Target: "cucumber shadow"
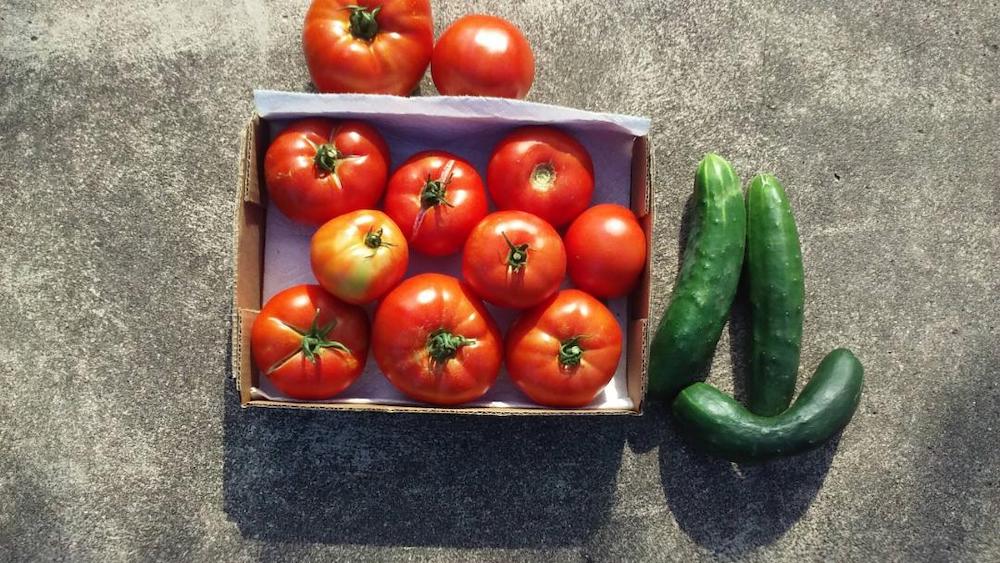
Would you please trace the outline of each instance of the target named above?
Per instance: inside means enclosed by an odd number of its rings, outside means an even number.
[[[695,542],[719,556],[740,556],[778,540],[802,518],[821,488],[839,444],[840,433],[818,449],[788,458],[755,465],[735,464],[705,455],[694,449],[678,434],[677,427],[671,422],[671,430],[660,447],[660,472],[666,501],[680,529]]]

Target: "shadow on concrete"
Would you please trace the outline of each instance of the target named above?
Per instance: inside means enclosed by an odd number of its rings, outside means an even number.
[[[602,417],[503,417],[321,412],[241,408],[230,380],[225,389],[224,509],[245,537],[275,542],[468,547],[555,547],[582,545],[608,517],[628,422]]]
[[[740,555],[777,541],[804,515],[823,483],[840,440],[839,434],[820,449],[787,459],[773,461],[759,465],[738,465],[704,455],[694,450],[678,436],[675,426],[671,425],[672,430],[660,447],[661,479],[666,500],[679,526],[693,541],[719,555]]]

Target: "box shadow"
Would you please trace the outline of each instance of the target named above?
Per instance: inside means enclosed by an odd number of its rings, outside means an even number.
[[[239,407],[236,389],[227,380],[224,393],[224,509],[245,537],[275,542],[464,547],[553,547],[582,545],[605,520],[611,505],[626,432],[625,417],[503,417],[297,411]]]

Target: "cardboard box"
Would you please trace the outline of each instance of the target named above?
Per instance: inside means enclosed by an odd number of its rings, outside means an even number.
[[[627,298],[608,304],[621,315],[626,342],[619,372],[605,394],[616,397],[582,409],[554,409],[535,406],[528,401],[487,399],[474,406],[443,408],[420,404],[400,396],[388,396],[394,392],[378,371],[370,355],[365,375],[345,395],[326,402],[303,402],[286,399],[268,391],[269,382],[254,368],[250,353],[250,330],[263,301],[276,291],[294,283],[315,283],[308,274],[308,232],[286,220],[276,209],[269,210],[263,176],[263,158],[270,140],[291,119],[308,116],[363,119],[377,126],[393,150],[393,167],[423,143],[452,152],[470,160],[483,175],[488,148],[507,132],[522,125],[537,124],[557,126],[577,137],[592,152],[598,179],[594,204],[613,199],[632,207],[645,231],[651,256],[652,232],[651,168],[647,119],[604,114],[512,100],[448,97],[401,98],[388,96],[299,94],[275,92],[255,92],[257,111],[250,119],[244,132],[236,197],[232,371],[243,407],[272,407],[364,411],[511,415],[640,414],[646,385],[649,296],[649,260],[635,291]],[[601,182],[602,175],[614,170],[620,182]],[[411,252],[411,270],[434,269],[433,265],[414,265]],[[512,383],[506,381],[508,400]],[[498,382],[508,377],[503,371]]]

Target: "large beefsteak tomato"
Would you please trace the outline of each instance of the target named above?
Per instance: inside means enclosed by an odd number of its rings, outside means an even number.
[[[276,137],[266,152],[264,166],[265,179],[270,199],[286,216],[300,223],[318,225],[341,214],[360,209],[373,207],[379,200],[385,188],[390,164],[389,150],[384,140],[372,126],[358,121],[335,121],[319,118],[309,118],[294,122]]]
[[[478,224],[468,238],[463,253],[462,269],[463,277],[481,297],[499,306],[520,309],[532,307],[554,293],[562,283],[566,268],[566,255],[562,240],[552,226],[536,216],[520,211],[500,211],[489,215]]]
[[[461,249],[469,233],[487,213],[487,199],[482,180],[472,165],[459,157],[443,151],[427,151],[413,156],[394,172],[390,179],[386,194],[385,211],[399,226],[406,236],[412,248],[429,255],[440,256],[452,254]]]
[[[369,323],[364,310],[359,307],[342,302],[316,285],[297,285],[284,290],[273,296],[264,306],[253,323],[251,334],[251,352],[255,365],[274,385],[278,390],[292,398],[307,400],[328,399],[342,392],[356,380],[363,370],[367,358]]]
[[[322,92],[351,92],[381,94],[407,95],[412,92],[420,80],[430,61],[433,45],[433,25],[429,0],[314,0],[306,16],[303,31],[303,49],[310,74],[317,88]]]
[[[487,170],[487,183],[490,194],[500,209],[516,209],[535,214],[558,228],[569,223],[589,206],[594,190],[594,170],[591,158],[585,147],[570,135],[554,128],[533,126],[516,130],[499,142],[492,155]]]
[[[563,407],[580,407],[591,403],[599,392],[611,381],[618,366],[622,348],[622,333],[618,323],[608,308],[583,291],[568,288],[522,315],[509,330],[505,341],[507,369],[514,383],[535,402],[548,406]]]
[[[497,378],[502,360],[502,340],[500,331],[483,304],[468,287],[455,278],[441,274],[427,273],[407,279],[382,300],[376,312],[373,328],[373,353],[378,366],[392,384],[409,397],[420,401],[442,405],[456,405],[474,400],[485,394]]]

